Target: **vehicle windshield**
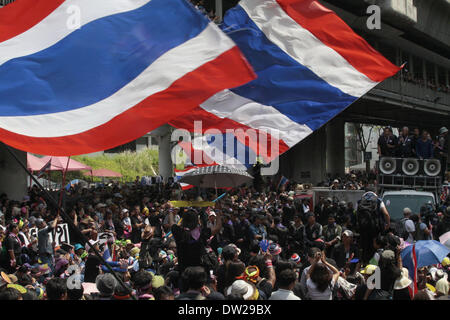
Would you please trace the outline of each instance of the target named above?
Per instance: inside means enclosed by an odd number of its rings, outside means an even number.
[[[403,209],[407,207],[410,208],[413,214],[419,214],[421,206],[430,202],[434,205],[434,198],[431,196],[410,194],[412,195],[386,195],[382,198],[384,202],[392,220],[396,221],[403,218]]]

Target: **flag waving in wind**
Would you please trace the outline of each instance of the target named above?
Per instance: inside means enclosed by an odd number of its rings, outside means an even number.
[[[227,89],[213,96],[191,112],[175,119],[169,123],[176,127],[194,131],[193,125],[195,120],[202,122],[202,132],[216,128],[224,136],[234,134],[238,141],[238,147],[252,149],[253,152],[269,161],[283,153],[322,126],[383,80],[396,74],[400,70],[371,47],[364,39],[359,36],[333,12],[315,0],[242,0],[237,6],[227,12],[222,28],[238,45],[258,75],[257,79],[239,87]],[[273,153],[254,138],[226,131],[230,129],[245,131],[250,130],[267,133],[267,144],[277,144],[279,150]],[[223,164],[223,158],[213,158],[217,162]],[[224,155],[223,149],[215,154]]]
[[[136,139],[181,114],[193,109],[219,91],[241,85],[255,78],[254,73],[234,42],[215,25],[200,14],[191,4],[184,0],[18,0],[0,10],[0,139],[13,147],[35,153],[60,156],[88,153],[107,149]]]

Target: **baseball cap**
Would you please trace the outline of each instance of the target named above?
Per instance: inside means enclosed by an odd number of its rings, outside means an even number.
[[[360,273],[364,275],[372,275],[378,267],[379,266],[368,264],[370,265],[367,265],[363,270],[362,269]]]
[[[441,129],[440,127],[439,133],[442,134],[448,132],[448,129],[446,127],[442,127]]]
[[[83,248],[83,246],[79,243],[78,243],[74,245],[74,250],[76,251]]]

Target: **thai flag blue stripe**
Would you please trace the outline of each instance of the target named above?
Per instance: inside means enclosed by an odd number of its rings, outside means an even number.
[[[259,103],[273,107],[297,123],[306,125],[313,130],[316,130],[358,98],[344,93],[318,76],[309,69],[293,59],[276,45],[268,39],[250,18],[242,7],[238,5],[227,12],[222,28],[237,44],[257,73],[258,78],[240,87],[231,89],[234,93]]]
[[[0,66],[0,98],[2,102],[0,116],[25,116],[61,112],[80,108],[100,101],[110,96],[135,78],[159,57],[168,51],[199,35],[209,23],[185,1],[169,0],[152,0],[147,4],[135,10],[99,19],[87,24],[49,48],[31,55],[11,60]]]

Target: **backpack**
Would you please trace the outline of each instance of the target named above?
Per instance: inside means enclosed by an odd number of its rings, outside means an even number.
[[[357,213],[357,223],[360,230],[374,229],[378,231],[381,230],[381,225],[379,217],[378,208],[378,203],[377,199],[367,199],[363,198],[358,204]]]
[[[407,232],[405,224],[408,219],[406,218],[404,218],[397,222],[396,227],[396,231],[397,235],[405,240],[409,237],[409,233]]]

